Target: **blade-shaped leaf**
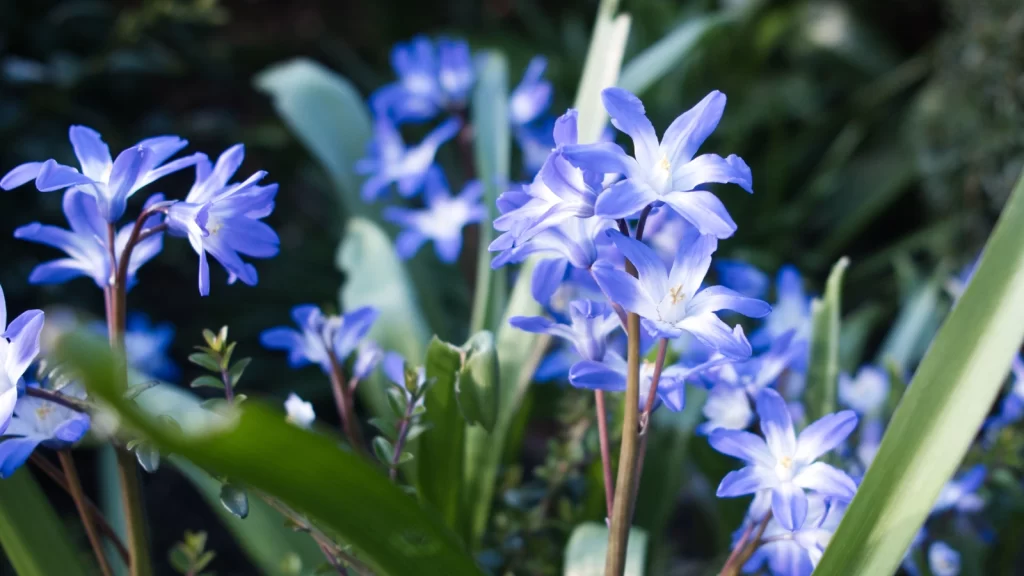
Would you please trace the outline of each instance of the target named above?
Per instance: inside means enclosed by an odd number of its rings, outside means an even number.
[[[148,416],[117,392],[125,387],[120,384],[113,355],[105,344],[86,334],[72,334],[59,341],[56,358],[74,368],[92,394],[108,403],[124,422],[166,452],[178,454],[205,469],[279,498],[337,535],[354,548],[362,559],[379,574],[402,575],[420,573],[424,565],[444,574],[481,574],[455,534],[434,514],[426,510],[362,457],[342,450],[332,438],[286,424],[283,413],[253,401],[238,409],[236,417],[227,418],[200,434],[185,434],[157,419]]]
[[[619,79],[618,86],[640,96],[665,75],[682,64],[691,51],[708,33],[729,21],[730,17],[722,13],[689,18],[659,40],[631,59],[623,68]]]
[[[815,299],[812,303],[812,334],[805,396],[808,421],[813,421],[836,410],[836,395],[839,359],[841,298],[842,279],[850,261],[843,256],[833,267],[828,278],[823,299]]]
[[[1009,372],[1011,361],[1024,339],[1024,217],[1024,175],[1015,188],[985,248],[976,273],[929,348],[890,423],[877,454],[815,573],[821,575],[872,575],[894,573],[913,537],[929,514],[942,486],[952,477],[980,427]]]
[[[479,238],[476,280],[470,334],[483,330],[495,330],[504,311],[507,288],[507,271],[503,267],[493,271],[490,265],[492,255],[488,249],[493,237],[492,221],[497,215],[496,203],[498,196],[506,190],[509,178],[511,148],[508,118],[508,68],[506,58],[499,52],[487,52],[480,56],[476,86],[473,95],[473,124],[476,166],[478,176],[484,188],[483,203],[487,210],[486,216],[479,222]]]
[[[59,518],[28,470],[23,467],[7,479],[0,481],[0,544],[6,557],[19,576],[85,575],[79,562],[79,551],[74,548]]]
[[[565,551],[565,561],[564,576],[601,576],[605,574],[605,558],[608,540],[608,530],[606,526],[595,523],[585,523],[576,527],[571,535]],[[648,536],[644,530],[632,528],[629,535],[628,549],[624,574],[628,576],[643,576]]]

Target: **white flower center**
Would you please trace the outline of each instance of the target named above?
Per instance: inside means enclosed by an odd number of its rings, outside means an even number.
[[[657,309],[661,320],[670,324],[674,324],[683,319],[686,313],[686,306],[689,296],[683,290],[683,286],[680,284],[670,288],[659,304]]]
[[[664,194],[671,191],[672,177],[672,165],[666,154],[661,159],[654,164],[651,168],[648,184],[659,194]]]
[[[782,458],[778,459],[775,471],[779,479],[783,481],[790,481],[794,475],[794,462],[792,458],[788,456],[783,456]]]

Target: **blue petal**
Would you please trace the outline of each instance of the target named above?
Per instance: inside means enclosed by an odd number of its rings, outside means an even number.
[[[808,503],[807,497],[803,490],[790,482],[779,484],[772,492],[772,509],[774,517],[786,530],[795,531],[802,527],[807,515]]]
[[[51,159],[44,162],[40,168],[36,181],[36,185],[39,190],[43,192],[51,191],[65,188],[69,186],[94,183],[91,179],[81,174],[74,168],[62,165]]]
[[[714,154],[706,154],[698,157],[687,163],[677,167],[673,174],[673,186],[674,190],[687,191],[694,190],[701,185],[711,183],[728,183],[737,184],[747,192],[752,193],[752,175],[749,167],[739,156],[731,155],[724,159]]]
[[[797,440],[797,448],[795,459],[802,462],[810,462],[836,447],[848,437],[856,427],[858,419],[854,412],[847,410],[825,416],[806,427],[800,434]]]
[[[614,126],[629,136],[633,140],[635,157],[642,168],[649,169],[659,157],[659,143],[652,124],[646,115],[644,107],[639,98],[626,90],[615,87],[604,89],[601,95],[604,106],[608,112]]]
[[[406,385],[405,380],[405,360],[401,355],[395,352],[387,352],[382,362],[382,370],[391,382],[399,386],[404,390]]]
[[[403,260],[407,260],[413,257],[427,240],[425,236],[415,230],[407,229],[400,232],[396,239],[395,246],[396,252]]]
[[[578,140],[578,128],[577,124],[578,118],[578,112],[574,109],[569,109],[555,121],[553,132],[554,145],[559,148],[577,144]]]
[[[19,468],[25,463],[35,449],[41,442],[43,438],[37,437],[20,437],[16,438],[10,438],[0,442],[0,479],[4,479],[8,478]]]
[[[669,292],[669,279],[664,263],[654,250],[641,242],[624,235],[620,231],[608,230],[607,235],[619,250],[633,265],[636,269],[640,283],[648,295],[655,301]]]
[[[640,170],[636,160],[629,156],[617,145],[611,142],[597,142],[599,143],[567,145],[561,149],[561,154],[573,165],[583,170],[600,174],[622,174],[627,177],[638,175]]]
[[[79,161],[83,174],[94,181],[105,181],[112,164],[111,154],[107,145],[102,139],[101,135],[93,129],[79,125],[72,125],[69,130],[69,137],[76,156]]]
[[[730,430],[722,428],[713,431],[709,437],[709,443],[717,451],[743,460],[752,464],[758,464],[768,467],[775,467],[776,460],[769,450],[764,440],[760,437],[749,432],[741,430]]]
[[[723,114],[726,103],[726,96],[717,90],[710,93],[691,109],[676,118],[665,132],[661,145],[661,152],[667,155],[672,165],[676,166],[689,161],[707,138],[716,128]]]
[[[767,293],[770,282],[769,277],[755,266],[738,260],[718,259],[715,263],[715,268],[718,274],[719,283],[729,288],[733,289],[746,296],[754,298],[763,298]]]
[[[676,327],[690,333],[703,344],[731,358],[738,359],[746,359],[751,355],[752,351],[750,344],[742,334],[737,334],[711,311],[700,315],[689,316],[676,323]]]
[[[770,469],[754,466],[748,466],[739,470],[730,472],[722,480],[716,492],[716,496],[721,498],[741,496],[754,493],[760,490],[774,487],[778,483],[773,473]]]
[[[776,458],[789,457],[795,457],[797,448],[797,442],[790,413],[783,398],[773,389],[767,388],[760,391],[755,400],[756,410],[760,420],[760,426],[770,450]]]
[[[535,265],[531,281],[531,291],[535,300],[542,304],[547,304],[562,283],[569,265],[568,259],[562,258],[550,258],[541,260]]]
[[[12,383],[11,387],[0,392],[0,435],[7,431],[8,426],[10,425],[11,421],[17,401],[18,393],[17,387]]]
[[[722,310],[730,310],[752,318],[760,318],[768,315],[771,311],[771,307],[768,303],[761,300],[744,296],[724,286],[711,286],[697,293],[688,304],[687,309],[695,314],[700,314],[706,312],[716,312]]]
[[[599,262],[592,267],[592,273],[595,280],[609,300],[620,305],[628,311],[636,313],[645,318],[653,319],[658,317],[656,303],[646,292],[638,280],[624,271],[609,265]]]
[[[102,288],[104,281],[94,275],[96,271],[88,271],[84,269],[81,262],[71,258],[63,258],[40,264],[33,269],[28,278],[29,283],[35,285],[58,284],[86,275],[92,276]]]
[[[594,209],[597,216],[613,219],[625,218],[638,212],[650,204],[658,200],[660,196],[649,186],[638,179],[627,179],[616,183],[598,196]]]
[[[5,362],[5,370],[10,382],[15,383],[20,379],[30,364],[34,361],[40,350],[40,339],[44,321],[44,313],[40,310],[31,310],[25,312],[10,323],[3,336],[10,341]]]
[[[344,361],[355,349],[359,342],[369,331],[379,315],[379,310],[366,305],[342,316],[342,323],[335,336],[333,345],[335,354],[340,361]]]
[[[569,380],[572,385],[579,388],[619,392],[625,390],[626,383],[624,374],[611,368],[604,363],[587,360],[582,360],[571,367],[569,374]]]
[[[722,239],[732,236],[737,226],[720,200],[711,192],[697,190],[693,191],[675,191],[664,195],[659,198],[695,226],[703,234],[710,234]]]
[[[143,174],[148,155],[152,154],[150,149],[139,146],[127,149],[121,152],[115,160],[111,171],[107,188],[107,195],[98,198],[98,203],[105,219],[109,222],[115,222],[123,215],[128,197]]]
[[[459,256],[462,246],[462,238],[461,233],[446,237],[434,239],[435,253],[441,261],[447,264],[451,264],[455,263]]]
[[[37,178],[43,165],[43,162],[29,162],[20,165],[9,171],[0,181],[0,188],[7,190],[11,190]]]
[[[844,472],[833,467],[823,462],[815,462],[801,470],[793,479],[793,483],[799,487],[829,496],[833,496],[845,502],[851,501],[855,494],[857,486],[853,479]]]
[[[672,265],[669,275],[668,285],[679,288],[684,296],[692,298],[696,295],[707,274],[711,264],[713,254],[717,248],[717,239],[711,235],[698,235],[689,245],[684,244],[680,246],[674,256]]]
[[[557,323],[547,318],[538,316],[531,317],[519,316],[509,317],[509,324],[518,329],[528,332],[554,335],[572,342],[574,341],[574,334],[568,326]]]
[[[302,334],[293,329],[284,327],[278,327],[265,330],[260,334],[260,341],[262,346],[269,349],[275,349],[288,351],[289,355],[289,362],[293,367],[297,367],[310,363],[310,359],[305,352],[305,342]]]

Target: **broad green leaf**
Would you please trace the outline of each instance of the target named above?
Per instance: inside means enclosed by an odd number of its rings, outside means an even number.
[[[227,477],[282,500],[342,538],[378,574],[400,575],[420,573],[424,565],[444,574],[481,574],[464,549],[456,535],[433,513],[420,507],[417,502],[385,477],[379,469],[361,457],[341,449],[336,439],[286,424],[283,413],[252,400],[236,410],[235,414],[200,433],[187,434],[143,413],[134,404],[123,399],[115,359],[106,344],[86,334],[70,334],[59,341],[56,359],[73,367],[93,395],[109,404],[125,424],[153,442],[162,451],[178,454],[214,474]]]
[[[608,538],[608,530],[606,526],[595,523],[584,523],[575,528],[566,547],[565,556],[564,576],[603,576],[605,572],[605,560]],[[634,527],[629,534],[626,563],[624,574],[628,576],[643,576],[648,537],[646,532]]]
[[[356,161],[364,156],[373,129],[369,111],[362,96],[349,81],[316,62],[303,58],[298,58],[269,67],[254,78],[255,87],[270,96],[278,113],[297,137],[327,171],[338,190],[342,204],[347,213],[365,215],[376,214],[377,208],[361,201],[360,190],[362,178],[353,171]]]
[[[943,324],[929,348],[890,423],[877,454],[816,571],[817,575],[871,576],[894,573],[913,536],[927,518],[943,485],[953,476],[999,392],[1024,335],[1024,229],[1024,175],[1015,188],[985,248],[972,281]]]
[[[180,457],[171,456],[172,463],[193,485],[235,537],[242,549],[263,574],[270,576],[289,576],[290,572],[285,569],[285,563],[292,555],[296,555],[306,569],[305,574],[311,573],[311,568],[323,562],[324,557],[316,543],[308,534],[297,532],[287,526],[285,517],[259,498],[253,497],[249,499],[249,514],[245,520],[241,520],[222,507],[220,500],[221,483],[193,464]]]
[[[686,20],[669,33],[637,55],[624,65],[617,85],[639,96],[672,70],[681,65],[690,54],[693,49],[708,33],[729,21],[729,16],[722,14],[696,16]]]
[[[812,317],[812,334],[805,396],[808,422],[810,422],[836,410],[836,393],[839,361],[841,298],[842,279],[850,261],[844,256],[833,267],[828,278],[823,298],[814,300],[811,305]]]
[[[28,470],[24,467],[14,473],[10,478],[0,481],[0,543],[4,554],[19,576],[86,575],[79,563],[80,553],[72,544],[61,521]],[[112,562],[117,562],[116,557],[111,555]]]
[[[339,294],[343,310],[352,310],[364,306],[372,306],[381,312],[369,334],[382,348],[399,352],[406,358],[415,359],[423,358],[430,335],[426,321],[420,313],[416,294],[405,267],[385,232],[370,220],[363,218],[353,218],[349,222],[337,256],[337,265],[346,275],[346,281]],[[384,395],[386,387],[377,379],[359,387],[359,392],[375,414],[382,415],[389,409]]]
[[[465,525],[461,503],[464,496],[462,492],[465,430],[466,423],[459,410],[456,395],[457,378],[462,364],[461,353],[459,349],[434,337],[428,347],[425,364],[427,380],[433,382],[425,397],[425,411],[421,421],[430,425],[430,431],[420,438],[417,456],[417,491],[420,497],[441,514],[447,524],[461,534]]]
[[[498,415],[494,428],[490,433],[479,427],[470,427],[466,433],[466,483],[467,501],[471,509],[472,547],[477,545],[487,526],[498,470],[509,429],[519,411],[525,391],[549,341],[547,336],[528,333],[510,327],[507,319],[513,316],[536,316],[542,313],[541,307],[533,299],[530,286],[536,259],[530,258],[521,266],[496,335],[499,364],[500,395],[498,405]],[[616,85],[628,35],[630,20],[627,14],[616,15],[618,0],[601,0],[574,106],[578,111],[578,131],[580,143],[596,142],[608,120],[600,98],[601,89]]]
[[[506,190],[509,180],[511,149],[508,114],[508,68],[506,58],[499,52],[486,52],[480,56],[477,72],[477,83],[473,93],[472,112],[476,169],[480,181],[484,188],[483,203],[488,213],[479,223],[479,237],[476,280],[470,334],[483,330],[495,330],[504,312],[507,289],[507,271],[504,267],[493,271],[490,265],[492,255],[488,248],[493,238],[492,220],[497,216],[497,197]]]
[[[460,408],[468,423],[477,424],[489,431],[493,430],[497,417],[499,393],[499,363],[493,334],[488,331],[482,331],[473,335],[462,349],[465,359],[457,381],[457,394]]]

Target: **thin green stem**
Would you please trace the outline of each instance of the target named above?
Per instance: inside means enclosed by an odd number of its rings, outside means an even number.
[[[25,391],[26,395],[46,400],[58,404],[75,411],[85,413],[89,411],[90,406],[85,402],[76,398],[65,395],[57,391],[49,390],[32,386],[33,387],[26,386]]]
[[[750,558],[753,554],[763,542],[762,537],[772,516],[770,512],[758,523],[752,521],[748,526],[732,551],[725,564],[719,574],[719,576],[738,576],[742,567]],[[756,525],[756,533],[754,528]]]
[[[634,509],[638,494],[638,490],[643,471],[649,434],[650,417],[655,405],[659,383],[666,359],[668,340],[664,338],[660,340],[651,383],[643,411],[640,417],[640,444],[635,481],[631,496]]]
[[[112,576],[112,571],[109,563],[103,551],[103,545],[92,515],[86,503],[86,499],[72,455],[69,450],[58,450],[57,454],[63,468],[68,488],[68,492],[74,502],[79,514],[89,542],[96,556],[101,573],[105,576]]]
[[[611,462],[610,447],[607,424],[607,415],[604,394],[603,390],[595,390],[594,394],[595,398],[595,406],[599,438],[600,455],[601,459],[606,506],[606,516],[610,517],[613,511],[614,495],[614,483],[611,468]]]

